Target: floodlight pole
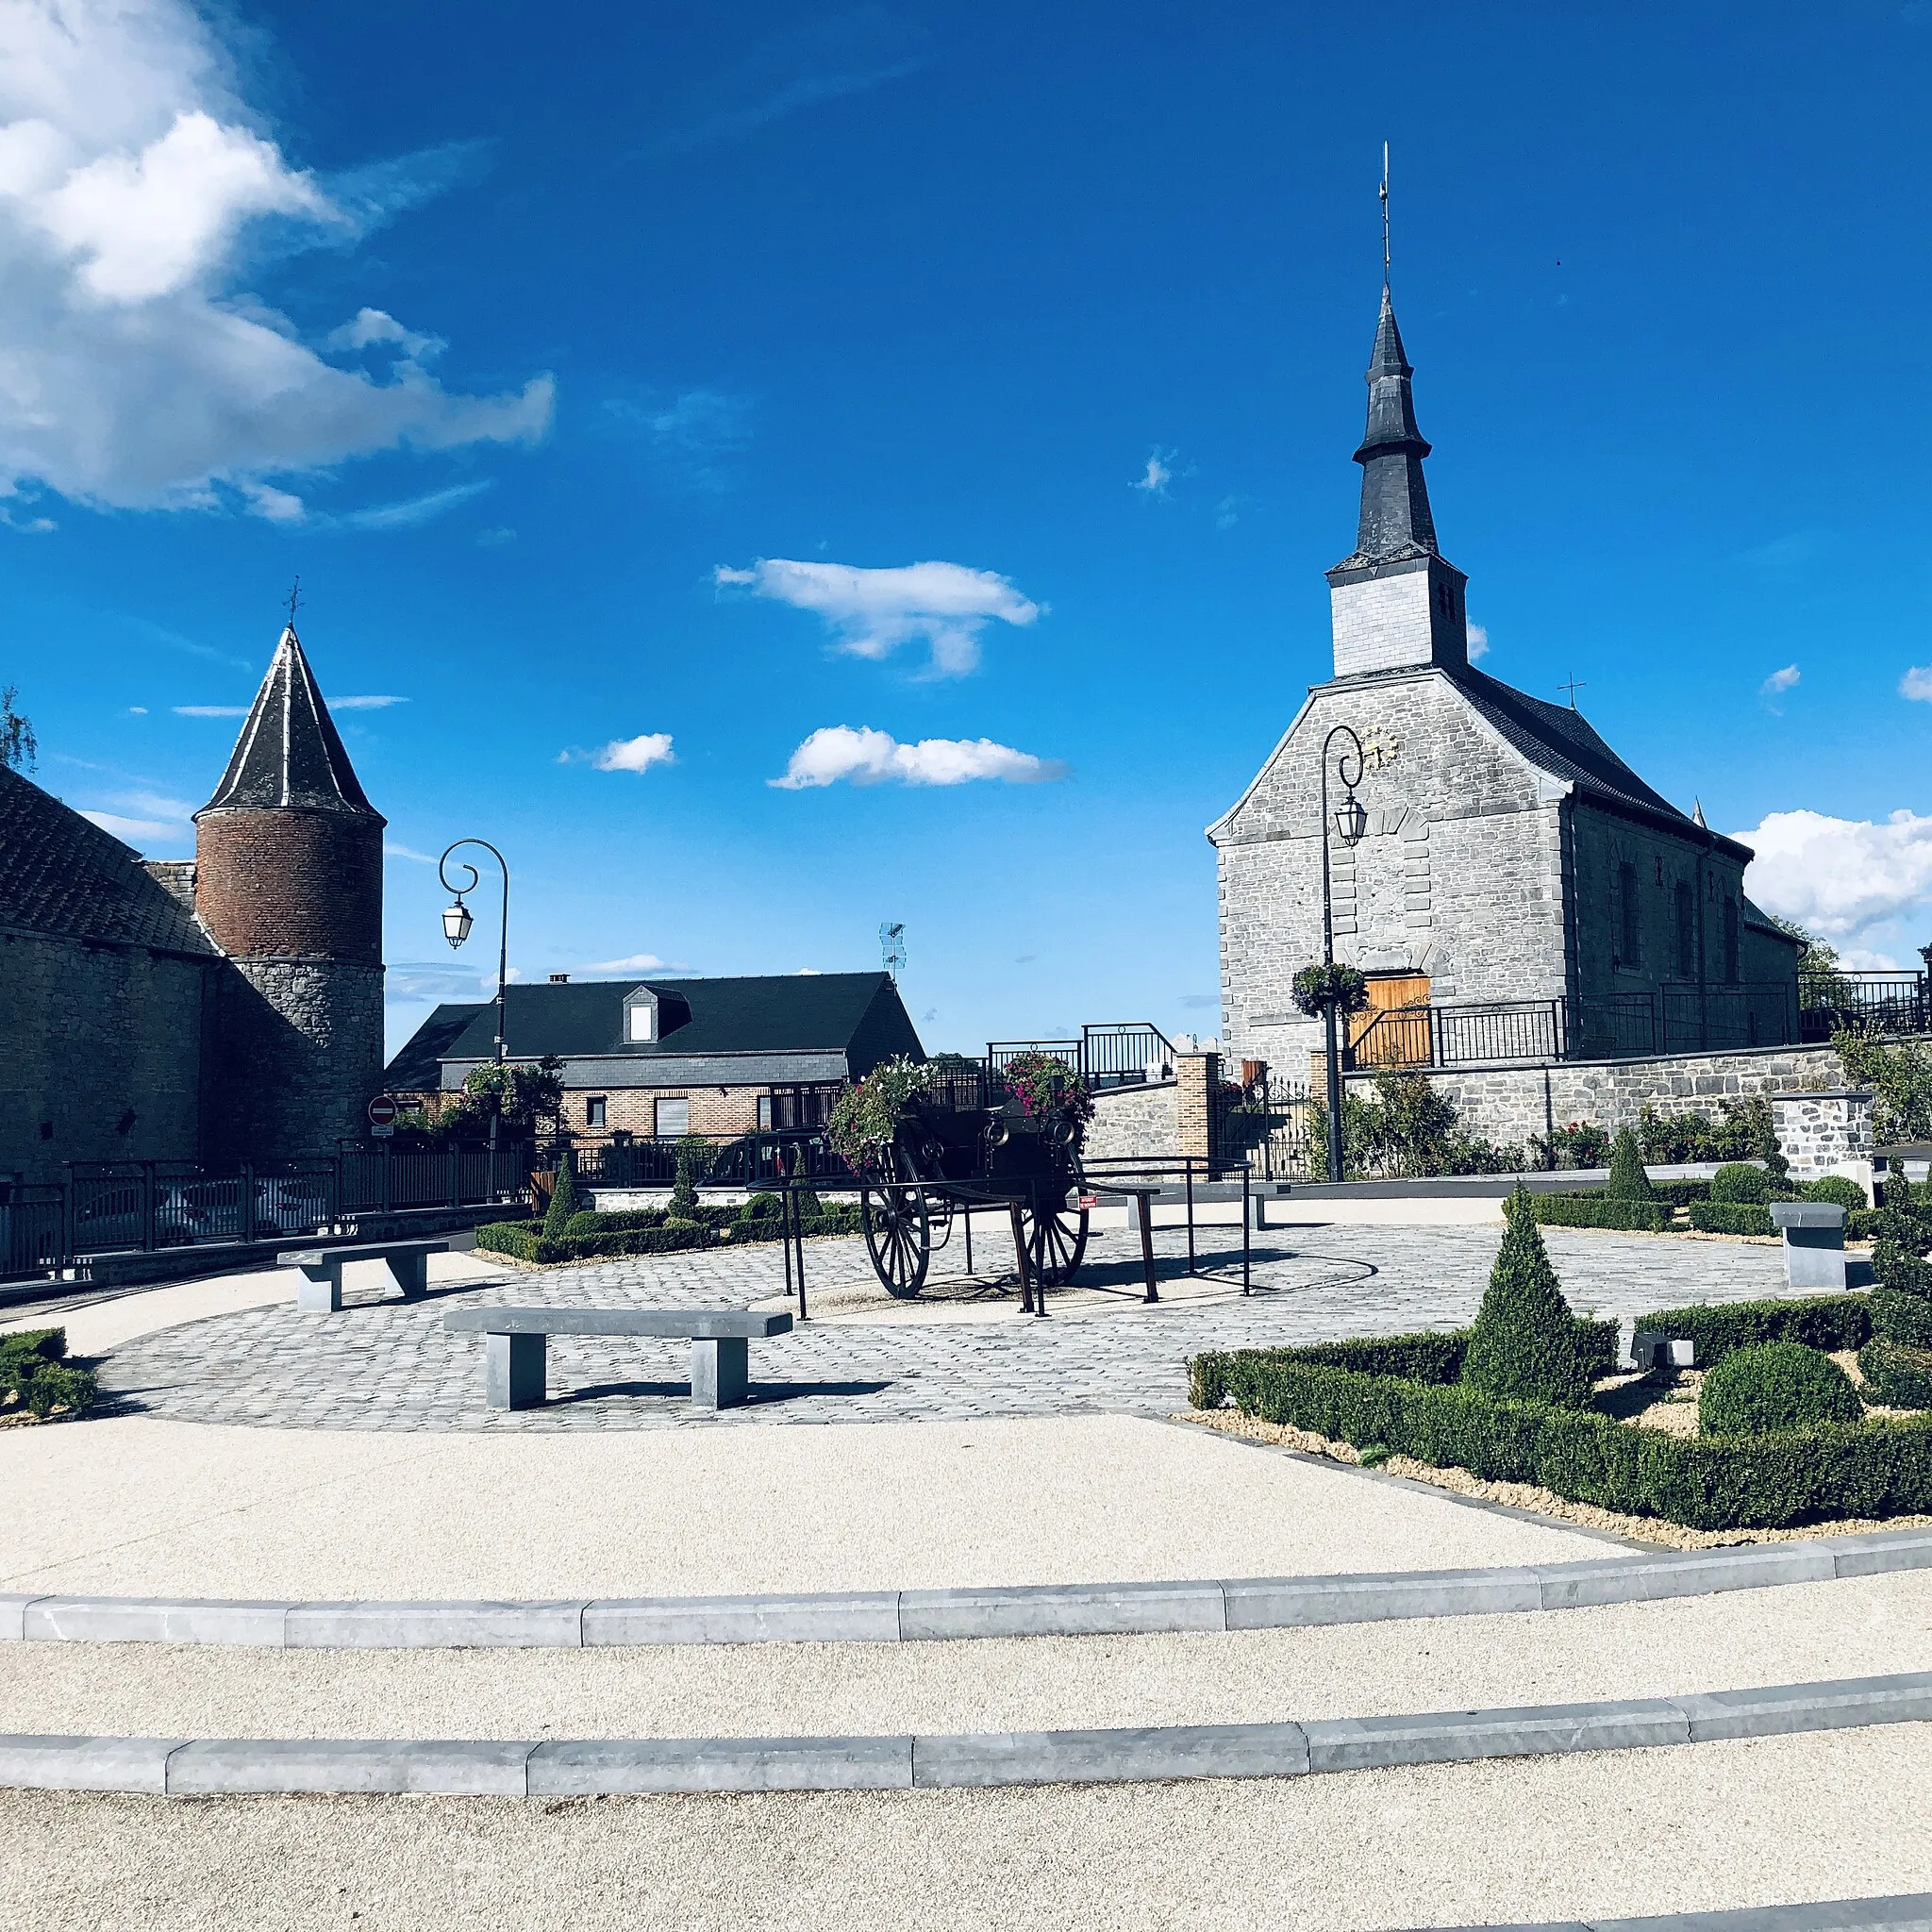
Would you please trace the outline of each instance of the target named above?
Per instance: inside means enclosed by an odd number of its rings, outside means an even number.
[[[1332,970],[1334,963],[1329,843],[1328,778],[1331,748],[1338,738],[1344,738],[1352,750],[1345,748],[1335,758],[1337,774],[1344,785],[1350,808],[1355,807],[1354,789],[1363,776],[1363,754],[1359,738],[1348,724],[1338,724],[1327,734],[1322,752],[1320,836],[1322,866],[1324,967]],[[1341,1112],[1341,1085],[1336,1008],[1332,986],[1324,1008],[1327,1150],[1328,1180],[1339,1184],[1343,1178],[1344,1138]]]

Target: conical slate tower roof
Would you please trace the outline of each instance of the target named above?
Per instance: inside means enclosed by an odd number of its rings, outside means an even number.
[[[361,789],[291,624],[284,630],[222,781],[203,812],[241,808],[291,809],[358,815],[379,820]]]
[[[1385,281],[1373,356],[1367,377],[1370,391],[1365,436],[1354,458],[1364,471],[1357,541],[1354,554],[1336,568],[1348,569],[1441,555],[1422,466],[1432,446],[1420,434],[1414,412],[1410,366],[1407,361],[1388,285]]]

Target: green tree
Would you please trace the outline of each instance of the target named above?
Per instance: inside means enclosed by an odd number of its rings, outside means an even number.
[[[1506,1229],[1465,1356],[1461,1381],[1487,1394],[1503,1399],[1541,1402],[1568,1407],[1587,1407],[1592,1391],[1592,1377],[1579,1345],[1575,1319],[1561,1291],[1533,1214],[1530,1194],[1520,1185],[1507,1201]]]
[[[1630,1200],[1650,1200],[1656,1198],[1656,1191],[1647,1174],[1633,1130],[1627,1125],[1619,1130],[1614,1140],[1606,1193],[1609,1198]]]
[[[0,690],[0,769],[36,770],[38,749],[37,739],[29,720],[16,708],[18,688],[10,684]]]
[[[696,1220],[699,1204],[694,1183],[697,1158],[707,1150],[708,1144],[701,1136],[687,1134],[678,1141],[674,1188],[669,1204],[669,1218],[689,1221]]]
[[[542,1222],[542,1238],[548,1241],[559,1241],[565,1238],[568,1222],[579,1209],[579,1200],[574,1174],[574,1162],[567,1149],[559,1154],[551,1196]]]

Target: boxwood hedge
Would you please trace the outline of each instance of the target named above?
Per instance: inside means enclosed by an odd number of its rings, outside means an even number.
[[[67,1362],[65,1328],[50,1327],[0,1336],[0,1395],[15,1396],[36,1417],[44,1420],[58,1407],[77,1417],[93,1402],[98,1389],[92,1371]]]
[[[1654,1232],[1669,1230],[1673,1218],[1673,1207],[1667,1200],[1648,1200],[1614,1197],[1599,1192],[1542,1194],[1532,1197],[1533,1215],[1538,1224],[1606,1228]]]
[[[1533,1483],[1572,1500],[1706,1530],[1784,1526],[1811,1519],[1848,1516],[1876,1518],[1932,1509],[1932,1418],[1879,1419],[1788,1434],[1717,1440],[1680,1437],[1622,1424],[1599,1413],[1490,1398],[1460,1385],[1363,1373],[1307,1360],[1307,1350],[1208,1353],[1191,1361],[1191,1395],[1197,1407],[1212,1407],[1230,1400],[1244,1413],[1355,1445],[1407,1455],[1439,1467],[1464,1467],[1482,1479]]]
[[[1691,1204],[1688,1211],[1692,1229],[1735,1235],[1771,1237],[1776,1233],[1768,1207],[1751,1203],[1711,1200]]]

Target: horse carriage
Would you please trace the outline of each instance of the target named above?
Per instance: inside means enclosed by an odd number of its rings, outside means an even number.
[[[921,1292],[934,1253],[946,1247],[958,1224],[974,1211],[1005,1210],[1015,1246],[1024,1297],[1031,1304],[1031,1291],[1066,1285],[1081,1263],[1088,1241],[1088,1212],[1079,1206],[1081,1137],[1091,1108],[1083,1082],[1064,1063],[1044,1054],[1028,1054],[995,1073],[974,1062],[880,1069],[887,1116],[880,1120],[874,1098],[874,1133],[853,1145],[866,1246],[878,1279],[891,1295],[907,1299]]]

